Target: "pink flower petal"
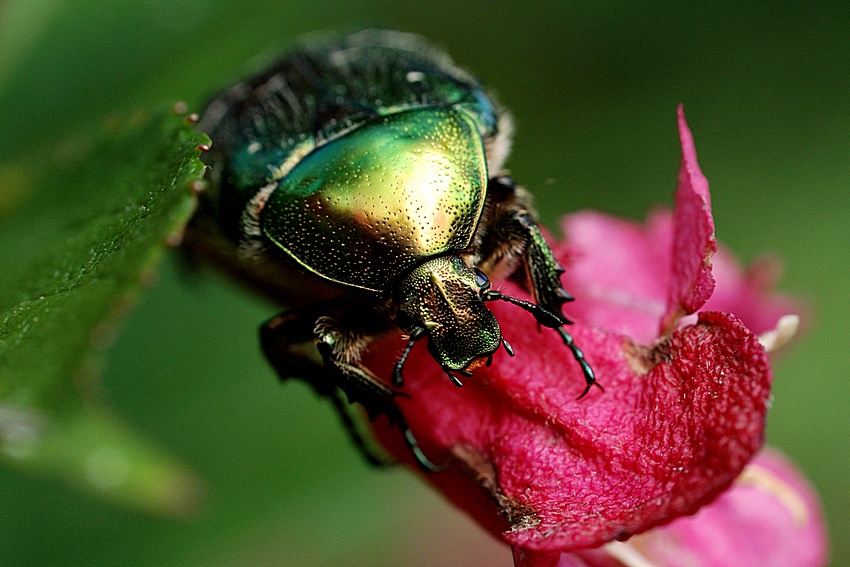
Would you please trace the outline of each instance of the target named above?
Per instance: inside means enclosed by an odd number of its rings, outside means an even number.
[[[658,337],[659,323],[665,312],[667,295],[670,288],[674,222],[672,212],[660,209],[653,212],[644,224],[610,217],[600,213],[587,211],[574,213],[565,217],[560,223],[565,239],[553,244],[554,251],[568,269],[563,278],[565,286],[578,300],[567,306],[572,319],[625,335],[638,342],[650,343]],[[703,307],[707,309],[734,313],[755,333],[760,334],[774,328],[781,317],[790,314],[808,315],[809,309],[799,301],[773,291],[782,271],[778,259],[763,257],[744,271],[729,250],[719,246],[712,260],[712,274],[717,283],[713,294]],[[679,325],[694,323],[696,315],[681,319]]]
[[[512,547],[512,551],[515,567],[584,567],[579,558],[575,556],[566,555],[559,552],[544,551],[544,552],[528,550],[516,545]],[[562,557],[566,557],[568,561],[573,561],[573,557],[576,562],[563,564],[561,562]]]
[[[781,317],[790,314],[796,314],[808,318],[809,309],[799,301],[772,291],[782,272],[780,263],[776,258],[764,257],[755,262],[746,270],[742,270],[739,264],[728,250],[720,248],[713,261],[713,272],[718,283],[716,291],[705,305],[706,309],[719,310],[735,313],[754,333],[761,334],[774,328]]]
[[[704,313],[697,325],[674,332],[667,340],[651,348],[639,346],[619,336],[575,327],[576,340],[590,350],[596,371],[605,379],[606,393],[594,391],[581,401],[575,399],[584,384],[579,370],[553,331],[538,332],[535,322],[519,309],[507,305],[494,308],[518,354],[512,359],[500,352],[492,368],[478,370],[462,389],[453,387],[424,349],[415,349],[407,363],[413,377],[405,391],[411,398],[399,400],[411,426],[428,454],[436,459],[453,457],[459,466],[425,477],[456,503],[505,540],[529,549],[567,550],[593,546],[634,534],[692,511],[724,489],[733,480],[761,444],[771,376],[765,353],[754,336],[730,314]],[[367,360],[373,369],[390,369],[393,357]],[[395,435],[394,451],[400,458],[411,459]]]
[[[665,311],[671,276],[670,270],[673,230],[672,215],[667,211],[658,211],[649,217],[645,225],[592,212],[579,212],[564,217],[561,226],[566,239],[553,245],[554,251],[568,269],[562,279],[566,287],[578,300],[566,306],[572,319],[627,336],[638,342],[650,343],[658,337],[659,322]]]
[[[703,306],[712,294],[715,284],[711,271],[711,259],[717,248],[714,232],[714,223],[711,214],[708,182],[702,173],[697,162],[693,138],[685,120],[683,106],[678,109],[679,132],[682,149],[682,160],[676,197],[672,259],[672,279],[667,300],[667,309],[661,321],[660,334],[664,335],[676,326],[680,317],[693,313]]]
[[[805,481],[784,458],[774,452],[765,452],[755,459],[731,489],[695,516],[681,519],[655,534],[648,535],[634,543],[661,565],[682,565],[682,556],[685,552],[689,555],[700,558],[700,564],[709,567],[720,567],[728,564],[730,557],[735,557],[735,565],[759,567],[820,566],[826,565],[826,549],[825,532],[816,497]]]
[[[569,306],[570,315],[577,320],[623,334],[636,341],[649,343],[680,325],[694,322],[697,317],[682,318],[704,308],[735,313],[757,334],[774,328],[781,316],[807,312],[801,303],[771,292],[781,271],[777,262],[764,259],[743,273],[729,252],[719,248],[715,239],[707,182],[698,165],[693,140],[680,106],[678,119],[682,146],[682,159],[674,213],[659,209],[651,214],[644,225],[594,212],[580,212],[569,215],[561,222],[565,240],[554,244],[556,253],[569,268],[563,279],[565,286],[579,301]],[[716,279],[719,291],[713,293]]]
[[[657,528],[635,537],[623,544],[610,544],[601,548],[561,555],[556,562],[550,553],[514,553],[516,567],[527,567],[544,560],[560,567],[621,567],[620,559],[631,557],[658,567],[724,567],[731,564],[742,567],[821,567],[827,564],[828,546],[822,513],[818,499],[812,488],[790,462],[777,452],[767,450],[759,453],[730,489],[692,516],[680,518],[665,526]]]

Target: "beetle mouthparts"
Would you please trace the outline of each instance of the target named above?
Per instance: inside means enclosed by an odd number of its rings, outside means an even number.
[[[493,355],[487,355],[489,356],[481,357],[475,359],[466,367],[465,371],[470,372],[487,364],[487,361],[491,359]]]

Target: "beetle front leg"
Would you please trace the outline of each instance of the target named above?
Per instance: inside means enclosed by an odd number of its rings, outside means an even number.
[[[528,286],[537,304],[553,314],[564,323],[570,322],[562,313],[562,304],[574,299],[562,286],[560,278],[565,269],[557,261],[534,220],[529,194],[507,177],[498,177],[490,180],[488,187],[488,204],[479,249],[478,267],[489,274],[498,265],[506,260],[515,272],[518,267],[511,261],[522,258],[526,277],[522,283]]]
[[[585,396],[593,385],[602,388],[596,381],[594,372],[570,334],[562,326],[571,323],[564,315],[562,309],[563,304],[574,299],[562,286],[561,279],[564,269],[555,257],[533,218],[529,195],[508,177],[498,177],[490,180],[488,187],[489,208],[482,238],[479,246],[482,254],[479,266],[487,272],[504,259],[510,260],[515,256],[522,256],[527,283],[537,305],[554,315],[561,323],[556,328],[564,343],[571,351],[582,370],[587,387],[579,397]]]

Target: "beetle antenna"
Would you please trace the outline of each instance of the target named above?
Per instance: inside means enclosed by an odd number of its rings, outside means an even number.
[[[500,292],[492,289],[486,291],[483,295],[483,301],[501,300],[516,305],[532,314],[541,325],[551,328],[557,328],[564,324],[565,320],[540,306],[534,303],[503,294]]]
[[[394,365],[392,376],[392,383],[394,387],[399,388],[403,386],[403,377],[402,370],[416,342],[425,336],[425,329],[421,327],[417,327],[410,335],[410,340]]]

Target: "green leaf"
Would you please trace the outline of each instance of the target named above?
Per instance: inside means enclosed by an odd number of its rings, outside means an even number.
[[[200,182],[203,172],[198,146],[208,142],[206,135],[195,133],[187,119],[175,112],[164,112],[152,118],[140,115],[107,124],[98,133],[76,136],[21,162],[0,167],[0,428],[0,454],[8,463],[30,470],[55,474],[108,499],[151,510],[178,513],[186,511],[197,492],[198,483],[187,468],[137,436],[110,414],[98,398],[99,355],[110,343],[119,321],[144,287],[155,281],[157,264],[167,244],[175,242],[196,204],[192,184]]]

